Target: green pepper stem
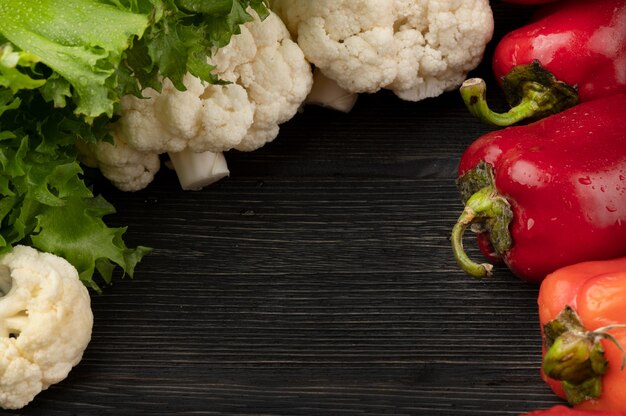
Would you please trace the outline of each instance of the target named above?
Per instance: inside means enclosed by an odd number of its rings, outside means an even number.
[[[463,236],[468,227],[473,224],[481,222],[492,223],[494,229],[498,235],[505,233],[508,226],[508,222],[511,215],[508,201],[499,195],[493,186],[485,186],[473,194],[467,201],[464,209],[453,228],[451,236],[452,247],[455,259],[462,270],[471,276],[479,278],[490,276],[492,273],[493,265],[486,263],[477,263],[471,260],[464,251],[463,244]]]
[[[472,78],[465,81],[460,88],[460,92],[465,103],[471,113],[486,123],[498,126],[509,126],[525,119],[539,119],[562,111],[577,104],[579,100],[576,88],[556,79],[552,73],[543,67],[537,60],[529,64],[515,66],[502,80],[502,88],[508,102],[512,107],[509,111],[502,113],[496,113],[489,108],[486,98],[486,84],[482,79]]]
[[[625,362],[624,350],[616,338],[607,332],[614,329],[626,327],[626,325],[619,324],[611,325],[591,331],[587,331],[582,324],[579,317],[571,307],[567,306],[554,320],[547,323],[544,327],[544,331],[547,349],[543,359],[542,367],[545,374],[551,378],[561,382],[569,403],[575,405],[583,401],[599,397],[602,392],[602,377],[606,372],[610,364],[606,359],[600,340],[606,339],[615,344],[622,353],[622,370]]]
[[[454,227],[453,227],[451,240],[455,259],[458,265],[469,275],[477,278],[481,278],[489,276],[492,274],[493,265],[486,263],[477,263],[471,260],[464,251],[462,239],[467,227],[472,223],[475,216],[475,212],[469,208],[466,207]]]
[[[472,114],[487,124],[498,126],[509,126],[532,116],[537,112],[538,108],[537,102],[528,97],[519,104],[504,113],[498,113],[491,110],[487,102],[486,95],[486,91],[487,87],[485,81],[479,78],[470,78],[464,82],[460,88],[461,95],[466,106]]]

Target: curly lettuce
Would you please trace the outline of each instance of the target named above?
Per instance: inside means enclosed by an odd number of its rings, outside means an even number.
[[[240,25],[252,19],[246,10],[250,6],[263,18],[269,13],[263,0],[41,0],[35,2],[24,0],[3,0],[0,4],[0,43],[5,40],[21,51],[24,59],[44,64],[51,72],[24,74],[19,78],[29,77],[34,82],[49,81],[42,89],[42,93],[58,107],[65,107],[67,98],[74,104],[76,113],[90,119],[104,114],[110,118],[121,95],[138,92],[147,86],[159,88],[161,78],[169,78],[179,89],[185,89],[182,80],[187,71],[208,82],[217,82],[206,59],[215,49],[225,46],[233,34],[239,33]],[[12,89],[21,88],[17,79],[7,86]]]
[[[110,228],[103,219],[116,209],[85,183],[83,170],[77,160],[76,139],[90,142],[107,139],[106,123],[114,116],[121,97],[126,94],[140,95],[146,86],[160,90],[163,79],[168,78],[179,89],[184,90],[183,77],[188,72],[208,82],[221,82],[212,73],[213,67],[207,63],[207,57],[228,43],[233,34],[239,33],[240,25],[250,20],[250,8],[263,18],[269,13],[263,0],[5,0],[0,3],[0,151],[0,252],[6,252],[17,244],[26,244],[64,257],[78,269],[82,282],[99,292],[101,283],[109,284],[117,267],[131,277],[136,266],[151,249],[141,246],[129,249],[123,239],[126,228]]]

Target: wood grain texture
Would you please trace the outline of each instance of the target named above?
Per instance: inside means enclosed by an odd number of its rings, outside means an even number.
[[[283,126],[279,139],[257,152],[227,154],[232,177],[200,192],[181,192],[173,173],[163,169],[148,190],[130,194],[120,193],[95,175],[96,189],[115,205],[119,213],[109,219],[112,225],[128,225],[128,243],[152,246],[155,250],[138,268],[135,278],[118,280],[101,295],[92,297],[95,320],[93,339],[82,361],[66,380],[43,393],[26,409],[5,414],[42,415],[385,415],[512,415],[560,403],[539,378],[541,346],[536,305],[537,287],[522,282],[500,267],[493,278],[477,281],[460,272],[453,259],[448,236],[461,209],[454,183],[456,166],[465,146],[489,129],[469,116],[456,92],[418,103],[403,102],[386,92],[360,97],[356,107],[349,115],[311,107]],[[529,17],[527,9],[491,2],[497,19],[496,38]],[[489,78],[488,53],[485,63],[473,73]],[[499,91],[492,87],[489,98],[504,107]],[[478,256],[470,238],[466,243],[471,255]]]

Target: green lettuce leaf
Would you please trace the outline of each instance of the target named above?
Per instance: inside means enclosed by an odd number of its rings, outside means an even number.
[[[251,7],[262,19],[269,15],[265,0],[152,0],[155,6],[152,15],[153,20],[144,34],[128,52],[126,62],[136,78],[140,80],[142,86],[150,86],[160,91],[161,78],[169,78],[177,89],[184,90],[183,77],[188,72],[205,81],[212,83],[220,82],[212,73],[213,68],[206,60],[216,50],[228,44],[232,36],[240,33],[240,26],[253,18],[247,11]]]
[[[207,62],[207,56],[228,43],[233,35],[240,33],[240,26],[252,19],[247,8],[253,9],[262,19],[270,13],[264,0],[41,0],[32,2],[21,0],[3,0],[0,4],[0,84],[14,91],[41,87],[41,93],[57,107],[63,107],[71,103],[76,114],[84,116],[87,122],[101,115],[111,118],[122,95],[131,93],[137,95],[146,87],[160,88],[162,78],[169,78],[178,89],[184,90],[183,77],[188,72],[208,82],[215,83],[220,81],[212,74],[213,67]],[[38,70],[34,67],[38,62],[47,69]]]
[[[114,207],[86,185],[75,147],[76,139],[91,142],[108,139],[107,124],[115,115],[117,105],[124,94],[140,95],[147,86],[160,90],[164,78],[169,78],[177,88],[184,90],[183,78],[188,72],[208,82],[221,83],[212,73],[207,57],[228,43],[233,35],[240,32],[240,25],[250,20],[249,7],[263,18],[269,13],[264,0],[1,0],[0,5],[0,155],[0,252],[6,252],[16,244],[26,244],[64,257],[78,269],[82,281],[90,288],[100,292],[102,283],[110,284],[115,268],[120,267],[124,273],[132,276],[136,265],[151,250],[141,246],[131,249],[126,246],[123,238],[126,228],[110,228],[103,219],[116,211]]]
[[[96,117],[102,114],[113,115],[114,103],[117,97],[110,95],[111,87],[116,83],[114,75],[123,57],[123,52],[129,48],[133,36],[140,36],[148,25],[148,18],[144,15],[122,11],[113,6],[93,0],[39,0],[32,2],[21,0],[3,0],[0,5],[1,34],[10,42],[21,50],[26,51],[66,80],[73,88],[73,100],[76,105],[76,112],[89,117]]]
[[[30,245],[38,249],[64,257],[77,268],[81,279],[88,287],[100,292],[100,285],[94,277],[96,269],[105,284],[110,283],[116,265],[121,267],[124,273],[132,276],[137,262],[151,250],[144,247],[128,248],[123,241],[124,228],[109,228],[102,218],[115,212],[115,208],[99,196],[95,196],[83,179],[83,171],[76,158],[74,139],[75,127],[84,125],[78,120],[72,120],[73,114],[63,114],[51,108],[39,96],[31,94],[23,94],[20,107],[16,106],[16,98],[0,93],[0,121],[4,121],[3,126],[12,129],[0,132],[0,252],[5,252],[18,243]],[[33,118],[31,114],[48,114],[42,118]]]
[[[89,198],[83,198],[72,196],[63,201],[63,209],[58,209],[53,206],[43,206],[36,217],[37,225],[31,238],[33,245],[43,251],[54,253],[65,258],[78,269],[81,280],[96,291],[100,288],[92,278],[96,268],[106,283],[111,283],[115,263],[120,266],[132,278],[136,265],[143,255],[148,253],[151,249],[141,246],[136,249],[127,249],[122,237],[127,228],[110,228],[102,221],[102,217],[115,212],[114,207],[101,197]]]
[[[14,51],[11,45],[7,43],[0,43],[0,87],[4,87],[9,89],[14,93],[22,89],[34,89],[43,85],[46,80],[36,79],[25,73],[21,69],[32,71],[39,60],[38,57],[30,53],[21,51]]]

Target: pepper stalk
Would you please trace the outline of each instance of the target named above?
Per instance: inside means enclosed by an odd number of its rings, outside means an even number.
[[[579,100],[576,88],[558,80],[536,60],[530,64],[516,66],[504,77],[502,86],[507,100],[512,107],[508,112],[499,113],[490,109],[486,98],[487,87],[485,81],[479,78],[470,78],[461,85],[460,92],[466,106],[472,114],[486,123],[498,126],[509,126],[526,119],[540,119],[564,110],[577,104]]]
[[[463,246],[463,238],[465,231],[469,228],[478,233],[488,232],[491,244],[498,255],[503,255],[512,245],[512,239],[508,228],[513,216],[509,203],[496,189],[492,166],[482,161],[474,168],[459,178],[457,185],[465,203],[465,207],[452,230],[451,239],[452,247],[455,259],[460,267],[471,276],[479,278],[486,277],[492,274],[493,265],[486,263],[477,263],[470,259],[465,252]]]
[[[575,405],[584,401],[599,397],[602,392],[602,377],[608,369],[609,364],[604,355],[604,350],[600,341],[606,339],[614,343],[619,349],[624,354],[624,350],[620,344],[608,331],[613,329],[626,327],[626,325],[609,325],[589,332],[585,329],[578,315],[569,305],[556,318],[544,325],[545,345],[547,350],[544,356],[542,367],[545,374],[549,377],[560,381],[569,403]],[[626,363],[626,355],[623,354],[622,371]]]

